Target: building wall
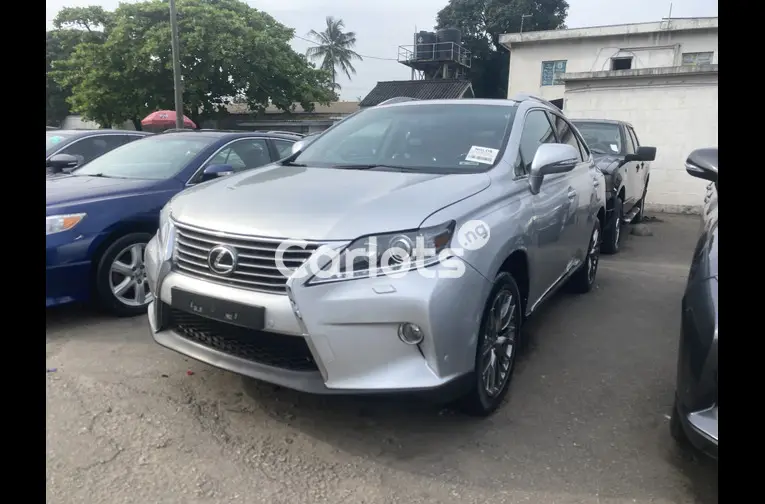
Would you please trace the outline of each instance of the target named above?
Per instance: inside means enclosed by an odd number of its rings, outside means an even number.
[[[632,69],[679,66],[682,62],[682,53],[714,51],[712,64],[718,64],[718,29],[708,29],[696,31],[669,31],[602,37],[591,37],[598,32],[599,28],[591,29],[580,29],[582,36],[578,38],[513,44],[510,51],[510,63],[508,89],[509,98],[518,93],[528,93],[538,95],[548,100],[563,98],[565,85],[542,86],[542,63],[546,61],[566,60],[566,73],[590,72],[611,70],[611,57],[633,56]]]
[[[717,73],[707,75],[687,76],[680,75],[655,78],[569,82],[564,96],[564,110],[570,118],[607,118],[627,121],[633,125],[641,144],[657,147],[657,159],[652,163],[647,203],[647,209],[677,212],[696,212],[702,204],[707,182],[691,177],[685,170],[684,163],[691,151],[704,147],[716,147],[718,143],[718,119],[717,102],[718,96]]]

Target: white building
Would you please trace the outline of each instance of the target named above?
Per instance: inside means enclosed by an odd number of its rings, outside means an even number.
[[[718,45],[718,18],[664,19],[658,22],[500,35],[500,43],[510,51],[510,64],[508,94],[531,93],[549,100],[563,100],[563,109],[570,118],[599,118],[624,120],[633,124],[642,144],[657,147],[657,160],[653,163],[647,200],[649,208],[673,211],[696,211],[702,203],[705,184],[685,173],[684,161],[693,149],[717,145]]]

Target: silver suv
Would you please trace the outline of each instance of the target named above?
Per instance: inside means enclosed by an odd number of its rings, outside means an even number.
[[[150,326],[156,342],[190,357],[233,372],[294,389],[315,393],[442,392],[473,414],[488,415],[498,407],[506,393],[522,338],[521,325],[558,287],[566,284],[577,293],[591,290],[598,265],[601,228],[605,213],[605,183],[579,133],[552,104],[526,95],[515,100],[441,100],[405,102],[370,108],[333,126],[302,151],[272,165],[240,173],[188,189],[171,200],[161,213],[159,231],[146,248],[146,271],[155,300],[149,307]]]

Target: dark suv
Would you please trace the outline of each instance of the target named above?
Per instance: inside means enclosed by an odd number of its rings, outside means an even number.
[[[650,162],[655,160],[656,148],[641,145],[632,125],[622,121],[598,119],[580,119],[572,121],[579,131],[590,149],[597,166],[604,173],[606,181],[607,211],[607,219],[603,234],[602,252],[610,254],[617,253],[620,247],[621,229],[623,224],[640,222],[643,217],[650,172]]]

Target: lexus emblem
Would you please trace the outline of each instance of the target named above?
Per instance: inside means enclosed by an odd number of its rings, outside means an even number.
[[[211,249],[208,255],[208,265],[212,272],[222,275],[229,275],[234,271],[237,265],[237,251],[232,247],[224,245],[218,245]]]

